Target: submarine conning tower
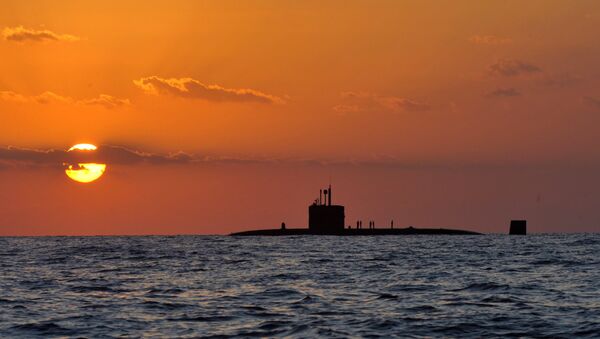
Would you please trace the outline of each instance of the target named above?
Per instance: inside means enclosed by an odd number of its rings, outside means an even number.
[[[527,230],[527,221],[525,220],[511,220],[509,232],[510,235],[526,235],[527,233],[526,228]]]
[[[312,205],[309,206],[309,230],[316,232],[343,232],[345,227],[345,215],[344,206],[340,205],[332,205],[332,193],[331,184],[326,190],[320,190],[319,198],[314,201]]]

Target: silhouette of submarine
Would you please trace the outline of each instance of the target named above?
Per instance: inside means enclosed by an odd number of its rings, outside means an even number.
[[[342,236],[363,235],[477,235],[481,233],[469,231],[453,229],[439,228],[416,228],[411,226],[404,228],[394,228],[392,220],[388,228],[375,228],[375,221],[369,221],[368,228],[362,228],[362,221],[357,221],[355,228],[349,226],[345,227],[345,207],[342,205],[332,205],[332,192],[331,185],[326,189],[320,191],[319,198],[314,201],[308,208],[309,215],[308,228],[286,228],[285,222],[281,224],[281,228],[277,229],[272,229],[254,230],[232,233],[231,236],[280,236],[303,235],[338,235]]]

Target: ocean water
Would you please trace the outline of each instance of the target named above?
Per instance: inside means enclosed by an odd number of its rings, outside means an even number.
[[[394,236],[337,237],[333,236],[259,237],[186,236],[0,238],[0,337],[198,337],[202,336],[279,337],[367,337],[371,336],[398,337],[600,337],[600,234],[574,234],[570,235]]]

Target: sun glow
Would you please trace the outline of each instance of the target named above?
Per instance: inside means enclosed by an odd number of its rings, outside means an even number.
[[[65,164],[65,172],[68,177],[73,180],[82,183],[89,183],[94,181],[101,177],[104,173],[106,169],[106,164],[98,163],[77,163],[76,165],[70,164]],[[76,151],[74,152],[92,152],[98,149],[94,144],[78,144],[71,147],[68,152]]]
[[[71,147],[68,151],[78,150],[89,151],[93,151],[97,149],[96,145],[83,143],[81,144],[77,144]]]
[[[76,166],[69,165],[65,172],[68,177],[78,182],[84,183],[88,183],[96,180],[102,176],[106,169],[106,164],[88,163],[83,163]]]

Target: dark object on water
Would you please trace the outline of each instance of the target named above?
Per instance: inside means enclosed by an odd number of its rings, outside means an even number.
[[[526,235],[526,229],[527,221],[525,220],[511,220],[509,234],[512,235]]]
[[[328,189],[324,190],[325,198],[325,203],[316,202],[309,206],[309,230],[313,232],[343,232],[345,227],[345,217],[344,206],[338,205],[331,205],[332,190],[330,184]]]
[[[479,235],[480,233],[470,231],[453,229],[439,228],[417,228],[412,227],[408,228],[397,228],[391,229],[387,228],[371,229],[344,229],[341,231],[332,231],[314,232],[306,228],[276,229],[271,229],[255,230],[232,233],[233,236],[280,236],[303,235],[326,235],[349,236],[372,235]]]
[[[330,184],[328,189],[320,190],[319,198],[314,201],[309,207],[309,217],[308,228],[287,229],[285,223],[282,223],[280,229],[272,229],[256,230],[233,233],[230,235],[243,236],[257,236],[261,235],[268,236],[303,235],[407,235],[426,234],[430,235],[434,234],[439,235],[474,235],[479,233],[470,231],[439,228],[416,228],[412,227],[404,228],[394,228],[392,220],[390,229],[376,229],[374,221],[370,221],[368,229],[362,229],[362,221],[357,221],[357,226],[354,230],[349,226],[345,229],[345,208],[341,205],[332,205],[332,190]]]

